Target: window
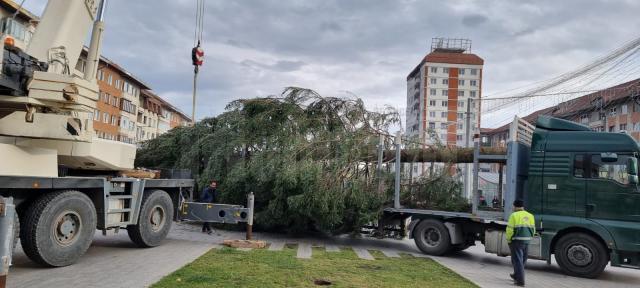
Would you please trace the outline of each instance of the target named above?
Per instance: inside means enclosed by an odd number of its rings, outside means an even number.
[[[93,120],[95,121],[99,121],[100,119],[100,111],[98,110],[94,110],[94,115]]]
[[[447,112],[441,112],[441,116],[442,118],[446,118],[447,116]]]
[[[448,96],[448,90],[444,89],[446,90],[442,90],[441,93],[442,96]]]
[[[107,79],[107,83],[110,85],[112,85],[113,81],[113,78],[111,74],[109,74]]]
[[[625,123],[623,124],[619,124],[619,131],[626,131],[627,129],[627,124]]]
[[[430,95],[434,96],[437,95],[436,90],[437,89],[430,89]]]
[[[463,108],[464,106],[464,102],[462,101],[458,101],[458,107]]]
[[[581,117],[580,122],[584,124],[587,124],[589,121],[589,114],[585,114],[581,115]]]
[[[470,93],[469,97],[476,97],[476,91],[470,91]]]
[[[463,140],[463,136],[459,134],[457,135],[456,136],[456,140],[459,141]]]
[[[443,129],[447,129],[447,124],[445,123],[441,123],[441,127],[439,128]]]
[[[574,165],[573,169],[574,173],[574,177],[580,178],[584,178],[584,171],[585,167],[584,162],[584,155],[575,155],[574,160]]]
[[[459,119],[463,119],[464,118],[464,114],[462,113],[457,113],[458,120]]]
[[[103,123],[109,123],[110,115],[108,113],[104,112],[103,113]]]
[[[640,122],[635,122],[637,123],[633,123],[633,130],[636,131],[640,131]]]
[[[598,114],[598,120],[604,120],[606,117],[605,113],[602,112]]]
[[[618,155],[617,161],[613,162],[604,162],[601,160],[601,156],[596,154],[591,156],[591,178],[594,178],[610,180],[617,182],[621,184],[628,184],[628,180],[627,169],[626,165],[629,157],[628,155]]]
[[[460,90],[458,92],[458,96],[460,97],[464,97],[465,95],[464,91]]]
[[[447,134],[445,133],[441,134],[440,136],[442,140],[446,140],[447,138]]]
[[[431,73],[437,73],[438,71],[438,67],[431,67]]]
[[[429,106],[436,106],[436,101],[434,100],[430,100],[429,102]]]
[[[477,80],[470,80],[470,86],[475,86],[473,87],[477,86]]]
[[[458,86],[464,86],[465,84],[465,80],[458,80]]]
[[[442,107],[448,107],[448,101],[444,100],[446,101],[442,101],[441,104]]]
[[[442,84],[447,85],[448,85],[448,79],[442,79]]]
[[[611,116],[616,116],[617,112],[617,108],[615,107],[611,108],[610,107],[609,114]]]
[[[447,67],[443,67],[443,73],[447,73],[448,75],[449,71],[449,68]]]
[[[477,69],[470,69],[470,74],[473,75],[477,75]]]
[[[615,126],[609,126],[608,132],[609,131],[610,132],[614,132],[615,128]]]
[[[84,59],[78,59],[75,69],[83,73],[85,73],[86,64],[86,60]]]
[[[429,129],[435,129],[436,125],[435,122],[429,122]]]
[[[465,69],[464,68],[460,68],[459,71],[459,75],[464,75],[465,73]]]
[[[112,115],[111,118],[111,125],[117,125],[117,117],[114,115]]]
[[[121,86],[121,81],[120,79],[116,79],[115,82],[115,86],[116,88],[120,88]]]
[[[463,129],[463,124],[462,123],[458,123],[457,125],[457,129]]]
[[[437,79],[435,78],[430,78],[430,84],[437,84]]]
[[[623,104],[622,106],[621,104],[621,114],[627,114],[628,112],[628,106],[627,104]]]
[[[436,115],[435,111],[430,111],[429,114],[429,116],[433,118],[437,116]]]

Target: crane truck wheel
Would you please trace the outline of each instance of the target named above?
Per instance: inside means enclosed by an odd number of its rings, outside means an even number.
[[[440,256],[450,251],[451,247],[450,236],[448,230],[445,226],[442,221],[431,219],[427,219],[419,222],[414,229],[413,233],[415,242],[419,249],[424,253],[429,255]]]
[[[57,267],[70,265],[77,261],[87,250],[92,242],[96,227],[97,218],[95,206],[89,197],[78,191],[69,190],[53,192],[43,195],[30,205],[25,212],[20,233],[20,238],[23,249],[28,257],[35,262],[47,266]]]
[[[554,251],[556,260],[559,265],[566,274],[572,276],[586,278],[596,278],[603,272],[609,261],[609,253],[602,243],[590,235],[583,233],[569,233],[558,240]]]
[[[138,220],[136,225],[129,225],[126,229],[131,240],[140,247],[154,247],[159,245],[165,238],[169,232],[173,218],[174,209],[172,200],[170,196],[167,192],[160,190],[154,190],[150,191],[145,191]]]

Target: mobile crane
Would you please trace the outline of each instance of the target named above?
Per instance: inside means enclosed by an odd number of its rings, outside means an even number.
[[[159,245],[169,232],[173,220],[187,220],[229,223],[250,222],[252,210],[236,205],[214,204],[189,202],[193,197],[194,179],[144,179],[120,177],[118,171],[133,169],[136,151],[135,145],[94,137],[91,115],[95,109],[99,91],[96,79],[103,29],[103,13],[106,0],[49,0],[37,29],[25,51],[14,46],[9,35],[3,35],[0,42],[2,54],[0,85],[0,249],[2,259],[0,271],[7,271],[14,242],[10,234],[18,235],[24,251],[30,259],[45,266],[65,266],[76,262],[90,246],[96,229],[104,231],[126,229],[132,241],[141,247],[151,247]],[[78,75],[72,71],[80,55],[85,37],[93,25],[85,75]],[[15,207],[19,221],[10,220]]]

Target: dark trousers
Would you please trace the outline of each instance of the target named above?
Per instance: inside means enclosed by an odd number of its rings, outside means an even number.
[[[525,284],[525,272],[524,270],[527,259],[528,249],[528,241],[513,240],[509,245],[511,254],[511,259],[512,265],[514,269],[514,276],[516,283],[521,284]]]
[[[204,222],[202,228],[202,232],[208,232],[212,230],[210,226],[210,223],[208,222]]]

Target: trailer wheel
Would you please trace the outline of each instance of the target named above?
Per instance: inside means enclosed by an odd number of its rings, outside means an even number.
[[[430,255],[439,256],[449,252],[451,248],[450,237],[448,230],[441,221],[433,219],[427,219],[419,222],[414,229],[414,233],[413,233],[415,242],[419,249],[424,253]]]
[[[609,254],[606,248],[595,238],[585,233],[571,233],[561,237],[557,243],[554,251],[556,260],[561,268],[567,275],[585,278],[596,278],[603,272],[609,261]]]
[[[159,245],[165,238],[169,232],[173,218],[174,209],[171,197],[167,192],[160,190],[155,190],[151,191],[145,191],[137,225],[129,225],[126,229],[131,240],[140,247],[154,247]]]
[[[97,217],[94,204],[88,196],[80,192],[70,190],[49,193],[42,196],[29,206],[24,216],[24,222],[20,234],[21,244],[27,256],[33,261],[46,266],[58,267],[73,264],[85,253],[91,244],[96,228]]]

